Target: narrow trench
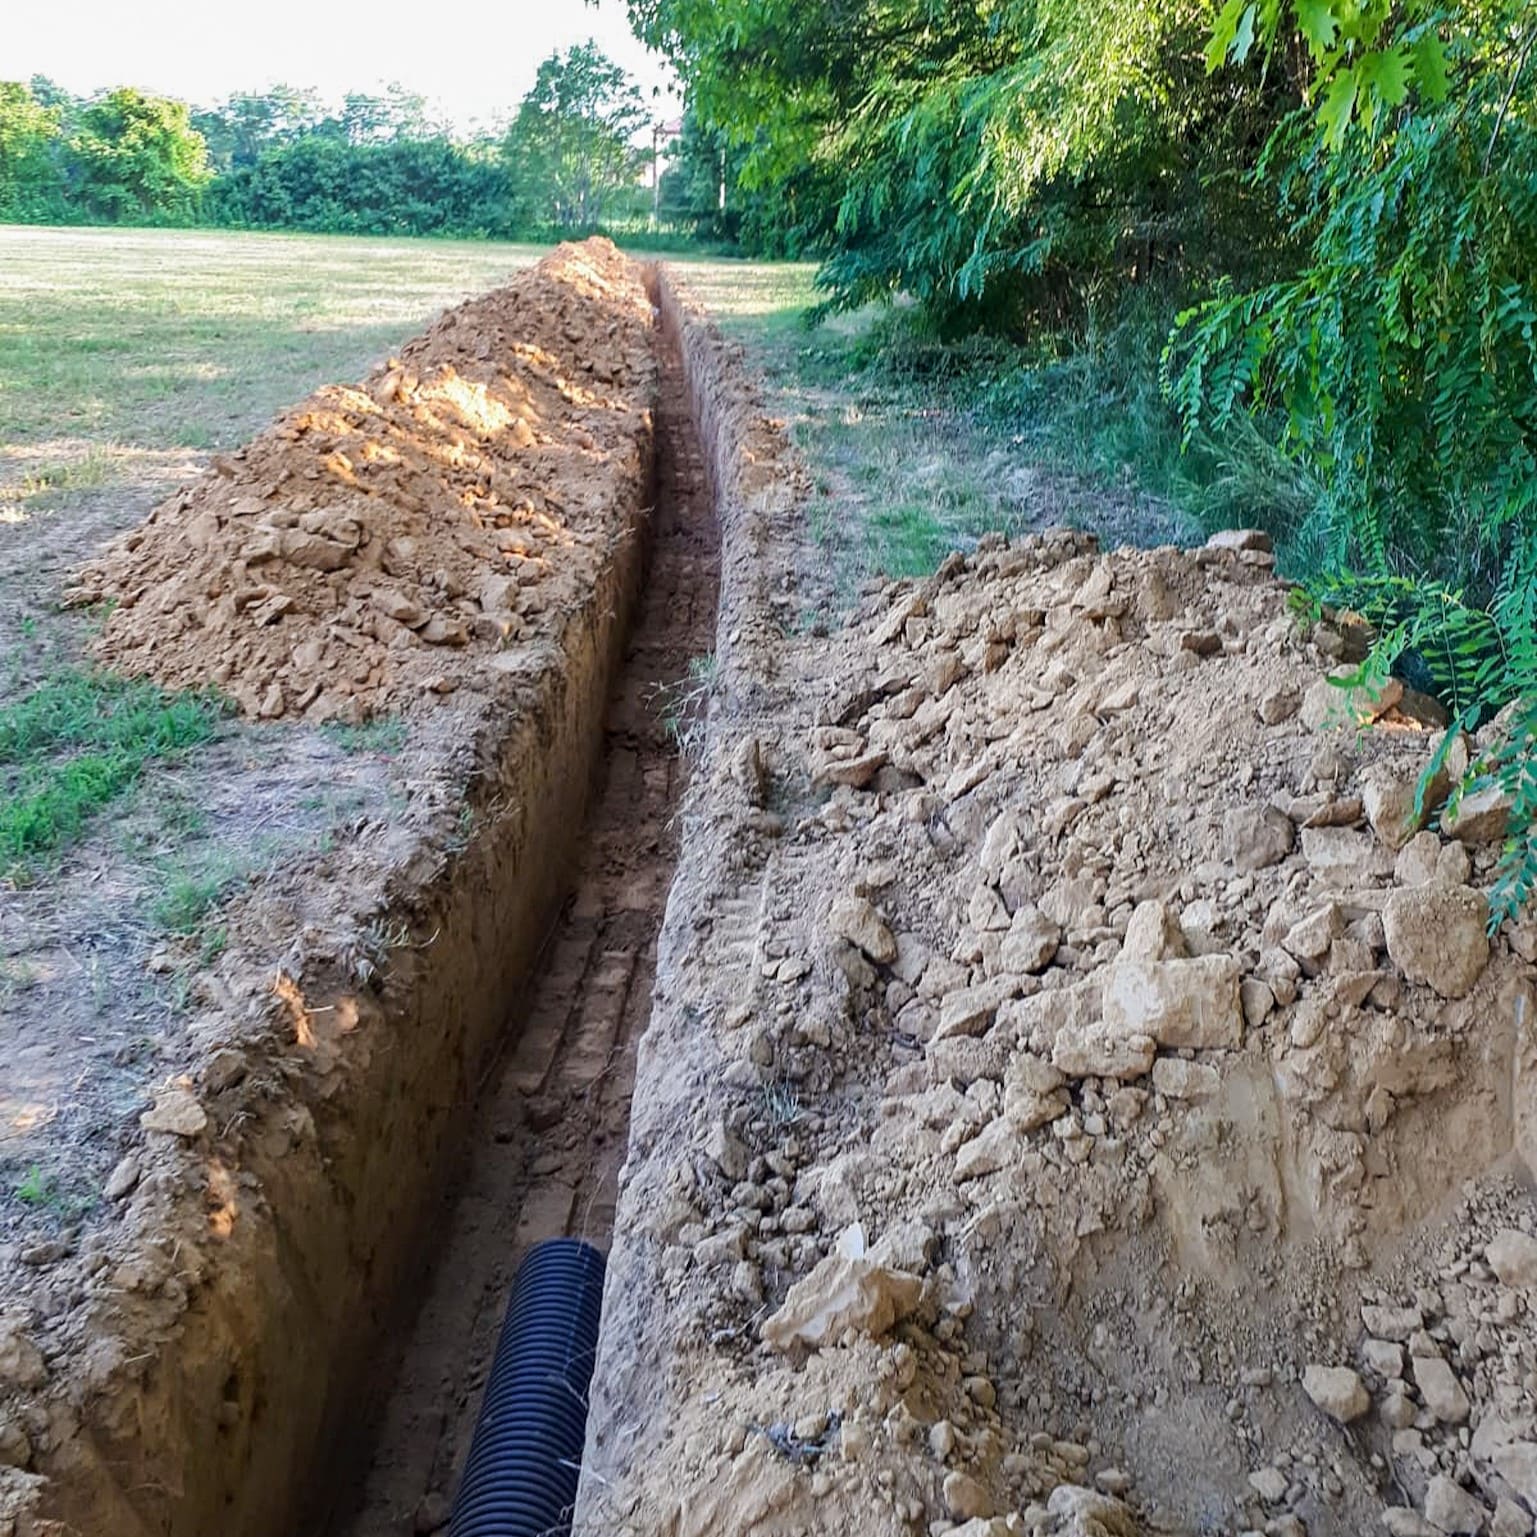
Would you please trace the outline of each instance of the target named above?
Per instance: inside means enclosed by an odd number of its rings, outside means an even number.
[[[363,1486],[326,1528],[332,1537],[390,1537],[433,1531],[445,1517],[471,1433],[513,1275],[531,1244],[567,1234],[608,1247],[626,1143],[636,1047],[649,1017],[658,933],[677,857],[676,809],[685,769],[677,739],[698,684],[695,660],[712,651],[719,575],[717,533],[678,349],[660,332],[661,385],[656,422],[657,460],[652,546],[622,669],[607,708],[599,782],[573,866],[573,884],[521,1012],[524,1018],[482,1086],[465,1178],[437,1233],[433,1268],[389,1398],[381,1410]]]

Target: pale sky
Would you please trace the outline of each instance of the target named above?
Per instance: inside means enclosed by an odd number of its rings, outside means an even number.
[[[539,63],[553,50],[592,39],[639,81],[649,103],[654,86],[664,91],[655,103],[659,116],[676,116],[678,107],[663,66],[633,39],[621,0],[446,0],[247,0],[240,4],[203,0],[5,0],[0,36],[0,81],[45,74],[78,95],[125,84],[207,105],[236,92],[262,89],[277,83],[314,87],[336,102],[349,90],[376,92],[393,80],[427,97],[437,114],[461,128],[509,116],[534,79]]]

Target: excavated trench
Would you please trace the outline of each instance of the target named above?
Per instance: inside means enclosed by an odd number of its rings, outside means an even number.
[[[470,1436],[513,1274],[532,1244],[567,1235],[607,1248],[625,1151],[637,1044],[649,1018],[658,934],[678,851],[677,805],[708,682],[718,593],[718,535],[676,337],[659,332],[660,391],[656,415],[656,477],[649,549],[632,631],[604,719],[600,776],[572,866],[571,886],[517,1015],[522,1020],[482,1079],[465,1176],[425,1226],[435,1249],[433,1268],[372,1434],[372,1452],[362,1484],[338,1497],[318,1527],[339,1537],[392,1537],[403,1530],[431,1531],[445,1516]]]

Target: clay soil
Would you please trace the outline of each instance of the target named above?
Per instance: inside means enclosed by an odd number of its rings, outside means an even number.
[[[390,1357],[378,1347],[410,1320],[424,1267],[419,1223],[455,1166],[487,1057],[509,1030],[563,896],[602,747],[603,708],[633,614],[652,501],[656,390],[652,311],[641,269],[601,243],[559,253],[506,290],[451,314],[354,390],[323,392],[214,470],[86,570],[81,593],[119,597],[103,643],[167,682],[215,684],[260,709],[276,676],[317,652],[322,688],[353,721],[388,705],[397,742],[389,751],[286,721],[232,735],[182,773],[219,776],[228,762],[269,776],[264,800],[189,794],[219,811],[213,830],[260,854],[219,916],[219,944],[150,945],[141,916],[156,889],[106,889],[93,875],[89,840],[54,881],[7,898],[8,954],[25,963],[21,1024],[78,991],[78,971],[102,960],[95,1029],[25,1031],[4,1065],[7,1125],[39,1198],[9,1202],[0,1274],[0,1531],[285,1531],[364,1447],[353,1405]],[[303,524],[331,502],[350,508],[343,523]],[[441,545],[428,567],[410,545],[422,537]],[[415,629],[404,602],[432,609]]]
[[[330,1530],[351,1537],[394,1537],[401,1532],[432,1530],[443,1520],[469,1440],[512,1277],[530,1245],[554,1236],[577,1236],[606,1249],[611,1234],[620,1168],[626,1155],[637,1046],[648,1021],[656,977],[655,948],[680,843],[678,803],[692,745],[701,740],[713,657],[718,551],[715,524],[677,350],[664,351],[657,419],[657,480],[652,547],[634,630],[605,721],[601,788],[583,836],[575,883],[543,952],[519,1035],[509,1037],[481,1087],[468,1167],[440,1213],[429,1219],[438,1258],[379,1425],[360,1506],[337,1512]]]
[[[576,1530],[584,1536],[1152,1537],[1529,1537],[1537,1504],[1537,1207],[1531,1194],[1537,924],[1489,917],[1504,806],[1487,796],[1417,805],[1413,789],[1445,726],[1433,701],[1349,678],[1364,638],[1346,616],[1299,624],[1262,534],[1230,533],[1199,549],[1109,550],[1070,528],[983,540],[921,581],[871,585],[847,623],[807,633],[830,576],[808,529],[808,481],[743,360],[678,286],[590,242],[436,326],[361,385],[310,400],[85,571],[82,596],[117,595],[102,654],[172,682],[216,681],[298,752],[319,720],[403,709],[412,727],[392,810],[232,907],[230,951],[194,977],[198,1009],[156,1078],[83,1140],[108,1201],[22,1232],[0,1278],[0,1533],[404,1535],[443,1528],[512,1271],[530,1242],[568,1232],[612,1246]]]
[[[662,984],[641,1055],[576,1529],[584,1533],[964,1533],[966,1537],[1131,1537],[1135,1534],[1529,1533],[1537,1467],[1537,1223],[1528,1170],[1536,927],[1507,921],[1488,939],[1486,898],[1506,809],[1493,799],[1416,813],[1413,790],[1445,718],[1396,684],[1365,692],[1326,677],[1362,645],[1350,624],[1298,625],[1262,535],[1229,535],[1198,551],[1111,552],[1064,528],[950,557],[930,580],[875,589],[849,627],[825,639],[794,634],[784,610],[821,578],[794,521],[796,466],[719,336],[681,309],[725,536],[720,694],[660,951]]]

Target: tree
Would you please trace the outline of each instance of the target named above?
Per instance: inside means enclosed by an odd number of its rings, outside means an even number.
[[[596,226],[619,193],[635,186],[647,153],[633,142],[648,124],[643,100],[633,81],[591,42],[551,56],[541,64],[534,86],[525,97],[504,142],[504,158],[511,181],[537,221],[572,229]]]
[[[187,104],[123,87],[85,106],[69,142],[75,188],[82,205],[92,216],[112,220],[137,218],[178,220],[192,216],[208,176],[206,143],[192,126]]]
[[[904,289],[946,326],[1015,326],[1085,305],[1090,295],[1197,261],[1210,267],[1273,235],[1271,222],[1247,216],[1265,205],[1238,176],[1256,158],[1269,126],[1296,101],[1288,82],[1254,68],[1213,80],[1200,67],[1210,0],[1122,0],[1107,6],[1072,0],[832,0],[813,8],[793,0],[630,0],[631,19],[645,41],[666,53],[686,80],[692,112],[741,152],[740,186],[829,256],[818,281],[846,308]]]
[[[1378,636],[1368,665],[1379,674],[1394,668],[1435,689],[1470,731],[1494,715],[1499,723],[1464,789],[1498,788],[1511,799],[1510,832],[1493,898],[1497,920],[1537,896],[1537,175],[1537,21],[1527,0],[1466,0],[1433,13],[1425,2],[1229,0],[1207,49],[1214,71],[1255,52],[1288,59],[1302,83],[1309,109],[1275,133],[1260,170],[1305,243],[1305,261],[1249,292],[1219,291],[1183,317],[1165,359],[1171,393],[1191,428],[1247,412],[1279,420],[1287,449],[1312,469],[1324,491],[1298,542],[1315,594],[1366,613]]]
[[[31,212],[38,200],[59,185],[57,170],[49,151],[59,136],[59,110],[40,104],[27,84],[0,81],[0,212],[13,216],[24,216]]]
[[[265,150],[292,142],[301,135],[313,131],[324,116],[316,92],[280,84],[265,92],[234,94],[221,106],[193,113],[192,124],[207,142],[210,164],[220,174],[254,165]]]

